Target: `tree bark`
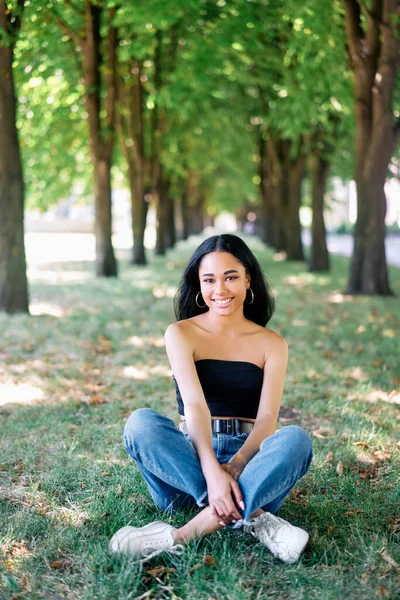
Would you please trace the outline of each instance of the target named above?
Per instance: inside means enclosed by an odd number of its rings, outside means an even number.
[[[370,294],[387,295],[392,294],[389,282],[385,250],[385,228],[386,200],[384,188],[389,163],[395,149],[400,133],[400,119],[393,116],[393,100],[396,78],[399,68],[400,44],[400,3],[396,0],[372,0],[371,7],[367,9],[364,4],[355,0],[344,0],[347,35],[350,59],[354,75],[355,116],[356,126],[356,171],[355,175],[357,190],[357,219],[354,235],[354,246],[347,291],[354,294]],[[362,27],[361,6],[365,11],[366,28]]]
[[[271,161],[267,151],[268,145],[267,143],[260,134],[259,141],[259,151],[258,166],[259,176],[261,180],[260,185],[261,209],[261,219],[262,221],[261,236],[263,242],[271,247],[275,247],[276,212],[271,181]]]
[[[189,182],[189,175],[185,182],[185,184],[181,196],[180,208],[181,212],[182,226],[182,239],[187,240],[189,236],[189,213],[188,198],[189,190],[188,192]]]
[[[130,65],[130,82],[125,82],[123,78],[119,76],[117,88],[120,107],[118,118],[122,139],[122,148],[127,162],[131,200],[131,210],[133,241],[132,263],[138,265],[147,264],[144,242],[147,214],[147,203],[145,199],[146,164],[144,149],[144,128],[142,86],[140,78],[141,74],[141,65],[139,61],[133,60]]]
[[[271,179],[275,210],[274,234],[273,238],[276,250],[286,252],[288,260],[304,260],[301,236],[301,226],[299,213],[301,202],[301,187],[304,176],[305,157],[301,150],[301,143],[299,142],[295,158],[291,157],[293,141],[286,139],[281,139],[271,136],[268,144],[268,148],[271,159]]]
[[[18,2],[18,12],[13,15],[4,1],[0,1],[0,27],[8,32],[10,38],[9,45],[6,46],[4,42],[0,42],[0,206],[0,310],[8,313],[29,312],[28,290],[24,238],[24,184],[18,136],[16,125],[16,101],[12,67],[14,44],[20,28],[20,21],[24,3]]]
[[[310,164],[312,191],[312,220],[311,231],[312,237],[311,252],[309,266],[310,271],[329,271],[330,267],[329,255],[326,240],[326,231],[323,212],[324,206],[324,198],[329,170],[329,162],[320,156],[314,155],[310,160]]]
[[[86,38],[82,41],[85,91],[85,103],[88,114],[91,154],[94,170],[95,220],[96,254],[96,275],[109,277],[117,275],[117,267],[112,242],[112,214],[111,171],[115,121],[115,114],[116,82],[115,78],[117,37],[115,28],[111,24],[112,13],[111,12],[108,34],[107,62],[105,80],[106,95],[105,104],[106,121],[103,129],[101,119],[102,104],[101,67],[102,60],[101,49],[102,38],[100,33],[102,8],[86,0],[85,4]]]
[[[286,236],[286,251],[288,260],[303,261],[304,257],[301,233],[300,211],[301,203],[301,188],[305,173],[305,157],[300,150],[296,158],[292,159],[290,156],[290,146],[287,152],[288,165],[287,166],[287,175],[289,183],[287,210],[285,222]]]

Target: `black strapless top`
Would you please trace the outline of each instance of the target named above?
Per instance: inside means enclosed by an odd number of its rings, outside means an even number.
[[[251,362],[210,359],[203,359],[195,362],[197,372],[211,416],[230,417],[230,416],[255,419],[257,414],[263,381],[263,369]],[[184,407],[179,388],[175,380],[178,409],[178,413],[184,416]]]

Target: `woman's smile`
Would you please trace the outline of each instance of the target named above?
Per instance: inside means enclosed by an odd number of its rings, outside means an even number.
[[[217,306],[221,307],[225,307],[229,305],[233,299],[233,297],[229,297],[231,298],[221,299],[213,299],[213,301]]]

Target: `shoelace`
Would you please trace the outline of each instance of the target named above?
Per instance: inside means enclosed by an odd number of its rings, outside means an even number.
[[[252,520],[250,533],[254,536],[256,536],[255,530],[261,528],[272,541],[275,535],[282,524],[279,518],[269,513],[268,518],[263,518],[263,515],[262,515],[256,519]]]
[[[184,546],[180,544],[176,544],[178,545],[175,545],[170,548],[160,548],[155,550],[141,559],[135,562],[142,565],[146,562],[159,555],[164,552],[168,552],[169,554],[173,554],[177,556],[179,556],[183,554],[184,550]]]

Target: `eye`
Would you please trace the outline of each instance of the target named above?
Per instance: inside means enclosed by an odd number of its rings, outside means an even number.
[[[203,283],[212,283],[214,280],[210,278],[209,279],[205,279],[204,278]]]
[[[230,280],[234,280],[238,279],[238,276],[230,276],[226,279]]]

